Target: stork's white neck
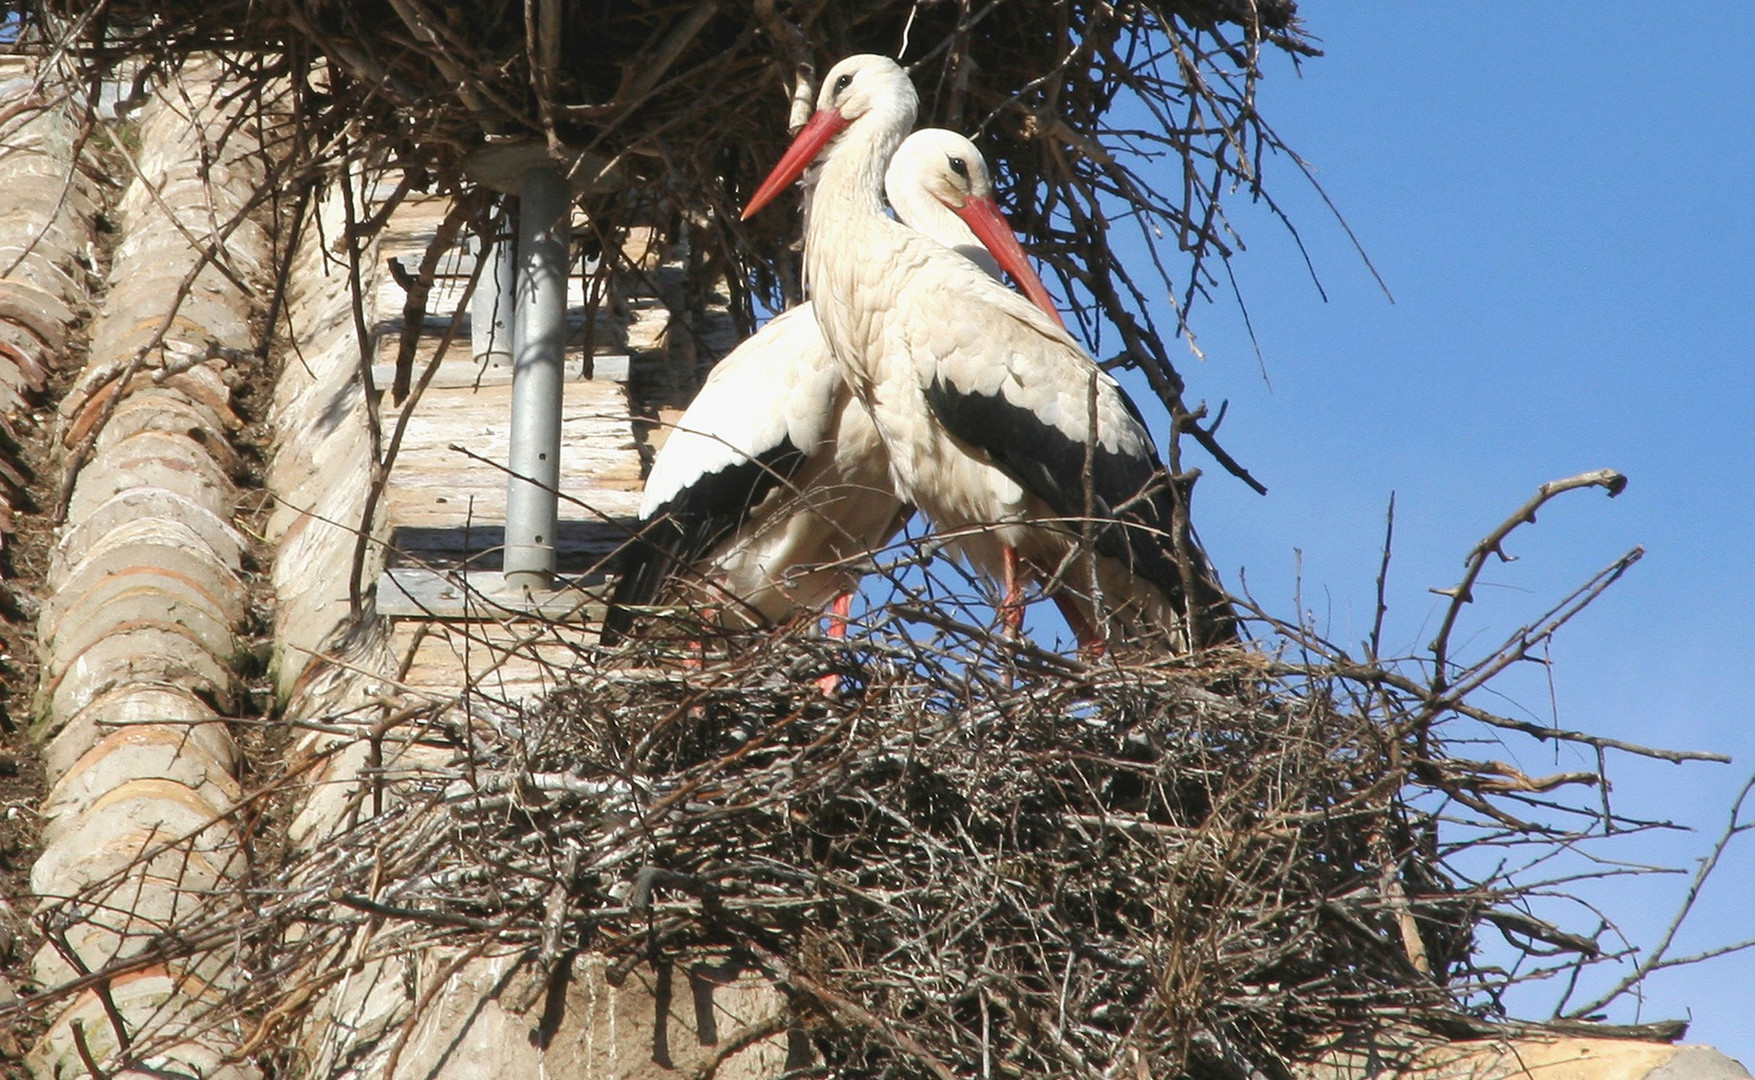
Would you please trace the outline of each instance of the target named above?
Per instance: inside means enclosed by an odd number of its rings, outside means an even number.
[[[997,261],[958,214],[919,184],[902,182],[894,177],[888,177],[885,190],[899,220],[911,228],[971,261],[996,280],[1001,280],[1001,271]]]
[[[906,131],[892,124],[876,123],[882,117],[874,112],[854,122],[827,151],[818,182],[818,199],[832,199],[839,210],[868,214],[882,214],[883,173]]]
[[[883,200],[883,177],[891,157],[914,121],[912,102],[906,108],[874,109],[857,119],[825,150],[809,201],[805,229],[805,272],[807,289],[815,290],[832,260],[858,259],[857,248],[846,248],[852,237],[882,221],[887,224]]]

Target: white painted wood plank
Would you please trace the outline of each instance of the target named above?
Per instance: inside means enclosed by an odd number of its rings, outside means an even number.
[[[378,580],[376,609],[379,615],[397,618],[463,619],[497,621],[526,615],[547,620],[598,624],[601,620],[605,604],[595,592],[567,585],[551,591],[538,593],[509,587],[499,571],[438,572],[419,568],[395,568],[385,571]]]
[[[512,379],[512,365],[508,356],[496,355],[479,360],[449,359],[441,362],[429,386],[429,390],[471,388],[478,386],[509,385]],[[626,354],[604,354],[594,357],[591,380],[625,384],[628,378],[629,358]],[[581,356],[568,354],[565,358],[564,378],[569,381],[587,381]],[[373,364],[373,383],[380,388],[389,387],[394,375],[394,362]],[[417,353],[415,377],[418,381],[426,358]],[[454,355],[458,350],[458,343],[454,342],[452,348]]]

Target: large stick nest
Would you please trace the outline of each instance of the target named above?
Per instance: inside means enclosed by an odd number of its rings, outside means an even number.
[[[994,1075],[1282,1077],[1327,1046],[1385,1035],[1403,1049],[1451,1036],[1526,1030],[1605,1031],[1585,1021],[1662,959],[1662,949],[1604,996],[1536,1026],[1508,1021],[1503,994],[1526,979],[1563,978],[1624,957],[1607,922],[1572,931],[1544,916],[1578,879],[1545,876],[1544,865],[1587,844],[1655,827],[1611,811],[1600,764],[1610,750],[1683,761],[1712,755],[1651,749],[1499,715],[1475,703],[1638,560],[1630,551],[1497,646],[1465,662],[1448,656],[1448,639],[1477,573],[1517,525],[1561,491],[1622,485],[1607,471],[1549,484],[1475,548],[1435,641],[1438,663],[1359,656],[1256,612],[1293,660],[1241,647],[1190,658],[1076,660],[1003,636],[988,621],[989,603],[902,561],[890,600],[873,605],[848,643],[803,628],[711,640],[704,626],[608,652],[586,645],[547,672],[559,690],[534,707],[494,698],[485,682],[444,701],[382,702],[306,722],[372,748],[341,828],[318,847],[274,859],[265,834],[248,880],[207,896],[137,954],[31,999],[33,1012],[134,969],[250,972],[200,1007],[133,1036],[136,1056],[203,1025],[245,1033],[243,1056],[270,1055],[316,992],[391,959],[425,957],[432,986],[473,956],[516,957],[537,1039],[560,1022],[574,956],[605,957],[612,980],[650,963],[759,971],[784,993],[790,1008],[755,1033],[804,1032],[826,1074],[854,1077]],[[1597,752],[1598,770],[1535,776],[1467,752],[1520,735]],[[267,827],[274,805],[302,802],[323,762],[276,763],[245,814]],[[125,872],[37,915],[50,943],[128,881]],[[1484,964],[1478,938],[1490,931],[1510,944],[1513,966]],[[392,1061],[418,1025],[420,1007],[388,1036]],[[201,845],[193,835],[141,854],[149,863]],[[1685,1025],[1668,1023],[1618,1033],[1675,1038]],[[830,698],[813,681],[833,671],[843,680]]]
[[[570,914],[560,940],[630,960],[719,952],[779,979],[824,1060],[851,1075],[1087,1075],[1133,1059],[1150,1075],[1238,1075],[1296,1054],[1378,1009],[1449,1011],[1443,976],[1464,955],[1484,894],[1459,892],[1437,866],[1430,820],[1405,808],[1384,728],[1318,694],[1285,694],[1249,656],[1216,656],[1203,663],[1016,672],[1010,687],[962,664],[969,641],[926,648],[894,638],[862,658],[868,682],[837,706],[792,691],[823,659],[800,640],[786,648],[806,660],[796,673],[732,661],[688,678],[638,686],[584,677],[499,753],[524,767],[449,787],[459,851],[493,852],[483,876],[524,895],[527,946],[540,950],[543,896],[569,876],[584,905]],[[430,874],[392,903],[425,906],[438,894]],[[1400,897],[1420,940],[1411,953],[1389,897]],[[635,794],[614,813],[602,813],[604,786]]]

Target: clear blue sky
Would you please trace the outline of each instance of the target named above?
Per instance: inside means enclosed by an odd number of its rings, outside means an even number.
[[[1426,589],[1455,583],[1468,548],[1545,481],[1607,466],[1632,480],[1620,499],[1592,490],[1565,495],[1510,543],[1517,562],[1490,566],[1457,638],[1486,648],[1635,544],[1648,556],[1556,642],[1551,705],[1545,673],[1532,669],[1504,682],[1501,709],[1642,743],[1731,753],[1735,764],[1674,766],[1610,758],[1619,811],[1692,825],[1697,831],[1639,838],[1598,852],[1689,868],[1712,844],[1733,795],[1755,766],[1755,729],[1741,654],[1755,638],[1755,502],[1748,489],[1755,465],[1755,3],[1690,4],[1686,13],[1623,1],[1596,5],[1308,3],[1303,15],[1327,54],[1302,68],[1275,59],[1260,94],[1260,111],[1315,169],[1395,294],[1391,305],[1288,161],[1273,163],[1268,181],[1300,225],[1330,299],[1324,304],[1290,241],[1264,212],[1230,204],[1250,249],[1233,262],[1264,353],[1267,384],[1235,314],[1223,304],[1196,311],[1195,326],[1209,360],[1184,363],[1194,397],[1232,403],[1224,441],[1272,490],[1263,498],[1206,464],[1194,511],[1205,542],[1233,588],[1243,567],[1255,597],[1289,615],[1301,552],[1304,606],[1330,638],[1355,644],[1368,632],[1386,500],[1397,494],[1397,535],[1390,581],[1390,643],[1411,653],[1431,638],[1441,601]],[[1755,1066],[1755,954],[1658,975],[1638,1016],[1622,1005],[1614,1020],[1693,1017],[1689,1042],[1709,1042]],[[1681,941],[1683,952],[1755,936],[1755,834],[1734,842]],[[1593,893],[1638,943],[1654,943],[1687,885],[1671,876]],[[1544,771],[1592,767],[1583,756],[1513,739],[1480,753]],[[1518,1002],[1534,1013],[1554,995],[1539,987]]]

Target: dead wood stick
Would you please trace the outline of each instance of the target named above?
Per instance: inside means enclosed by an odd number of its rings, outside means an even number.
[[[1451,599],[1442,622],[1430,646],[1434,661],[1433,691],[1442,691],[1447,684],[1446,672],[1451,634],[1463,606],[1473,601],[1472,590],[1489,557],[1497,554],[1502,561],[1512,561],[1505,553],[1502,545],[1511,532],[1521,525],[1536,522],[1536,511],[1563,492],[1586,487],[1601,487],[1613,498],[1626,488],[1627,477],[1612,469],[1602,469],[1543,484],[1537,492],[1475,546],[1465,560],[1465,574],[1458,584],[1448,589],[1432,590]]]
[[[1738,836],[1755,828],[1755,822],[1744,822],[1741,817],[1743,805],[1755,787],[1755,774],[1750,775],[1733,801],[1726,825],[1708,855],[1701,859],[1682,901],[1660,940],[1645,957],[1636,964],[1633,970],[1597,998],[1570,1011],[1567,1016],[1577,1019],[1599,1012],[1655,971],[1692,961],[1696,958],[1667,959],[1667,953],[1692,910],[1704,886],[1716,868],[1730,842]],[[1742,945],[1755,944],[1753,940]]]

